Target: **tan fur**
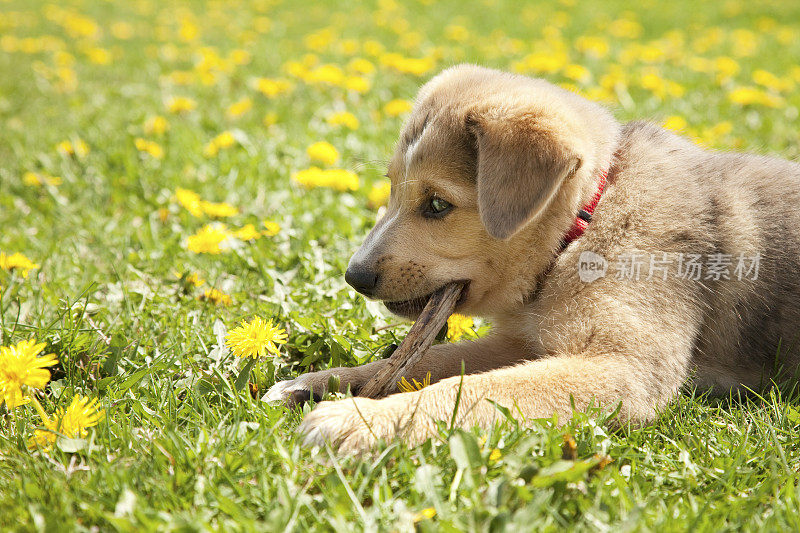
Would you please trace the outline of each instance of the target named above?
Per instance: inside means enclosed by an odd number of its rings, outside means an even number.
[[[571,415],[573,403],[580,410],[595,402],[611,410],[621,402],[620,420],[640,424],[650,422],[688,380],[721,391],[743,386],[761,387],[780,370],[796,372],[800,358],[789,348],[800,330],[800,238],[800,166],[779,159],[708,151],[656,126],[637,122],[621,126],[600,106],[540,80],[464,65],[446,70],[422,87],[389,167],[392,192],[388,210],[351,261],[351,266],[371,269],[379,275],[374,296],[389,303],[422,297],[453,280],[469,280],[469,288],[457,311],[487,317],[494,323],[491,335],[478,341],[434,346],[409,377],[420,379],[429,371],[436,383],[418,392],[393,395],[381,400],[357,398],[319,404],[305,419],[300,429],[309,443],[331,442],[345,452],[367,451],[377,439],[403,438],[412,445],[434,435],[437,420],[450,421],[460,393],[455,422],[461,426],[490,426],[497,415],[491,399],[523,419]],[[607,275],[588,284],[578,277],[578,260],[583,251],[598,253],[610,261],[635,253],[675,258],[683,254],[761,254],[758,279],[692,280],[679,278],[673,263],[665,276],[645,263],[638,281]],[[266,397],[280,400],[296,390],[323,391],[331,374],[340,375],[344,387],[360,388],[385,361],[377,361],[361,367],[331,369],[277,384]],[[595,193],[599,174],[609,168],[609,182],[586,233],[559,253],[561,240],[573,223],[577,212]],[[456,206],[442,219],[423,218],[421,206],[434,194]]]

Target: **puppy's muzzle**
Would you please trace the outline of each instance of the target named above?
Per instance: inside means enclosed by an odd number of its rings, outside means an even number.
[[[378,273],[371,269],[360,263],[356,263],[348,266],[345,275],[345,281],[357,291],[365,296],[370,297],[374,296],[375,291],[378,281]]]

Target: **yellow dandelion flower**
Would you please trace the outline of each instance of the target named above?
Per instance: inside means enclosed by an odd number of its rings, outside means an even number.
[[[499,449],[495,448],[491,451],[491,452],[489,456],[489,461],[491,462],[495,462],[499,460],[502,456],[502,454]]]
[[[736,75],[740,70],[740,65],[735,59],[725,56],[720,56],[715,59],[714,66],[717,72],[717,78],[718,82],[726,80]]]
[[[359,181],[357,175],[350,171],[342,169],[330,169],[326,171],[328,177],[327,184],[330,187],[341,192],[358,190],[359,186]]]
[[[361,76],[348,76],[344,81],[343,85],[346,89],[357,92],[363,94],[370,90],[371,84],[367,79]]]
[[[404,114],[408,112],[413,108],[412,103],[407,100],[397,99],[392,100],[385,105],[383,110],[388,116],[395,117]]]
[[[136,147],[138,151],[142,153],[146,153],[152,157],[156,159],[162,159],[164,156],[164,151],[162,147],[157,143],[143,138],[136,138],[134,142]]]
[[[703,142],[710,145],[714,145],[716,144],[733,130],[733,124],[728,121],[724,121],[703,130],[700,136]]]
[[[66,140],[61,142],[56,145],[56,150],[64,156],[74,156],[80,158],[85,157],[89,152],[89,145],[80,139],[73,142]]]
[[[342,169],[321,169],[317,167],[310,167],[310,168],[299,171],[293,175],[293,180],[300,185],[308,189],[320,187],[332,188],[341,192],[358,190],[359,184],[357,175],[353,172]]]
[[[238,208],[228,203],[224,202],[214,203],[216,202],[201,201],[200,206],[203,212],[212,217],[217,218],[223,218],[237,215],[239,212]]]
[[[196,287],[200,287],[205,283],[204,279],[200,278],[199,274],[195,272],[189,273],[184,273],[174,272],[174,275],[180,280],[182,280]]]
[[[262,122],[266,127],[270,127],[278,123],[278,114],[274,112],[269,112],[264,115]]]
[[[335,147],[329,143],[324,141],[320,141],[312,144],[306,150],[309,157],[313,160],[319,161],[327,165],[332,165],[339,159],[339,154]]]
[[[642,76],[640,80],[642,87],[658,94],[663,94],[664,91],[665,81],[658,72],[652,69],[648,69]]]
[[[391,185],[390,181],[386,180],[375,184],[373,184],[368,196],[368,206],[371,208],[376,209],[387,204],[390,196],[391,189]]]
[[[372,74],[375,70],[375,65],[367,59],[361,58],[353,58],[347,65],[347,69],[358,74]]]
[[[646,45],[641,45],[637,46],[638,58],[640,60],[647,63],[655,63],[663,61],[665,57],[665,52],[662,45],[655,45],[650,44]]]
[[[269,98],[272,98],[291,91],[292,85],[289,81],[280,79],[258,78],[255,82],[255,88],[265,96]]]
[[[185,86],[190,85],[194,83],[196,77],[194,72],[181,70],[177,70],[168,74],[166,77],[172,84]],[[180,112],[179,110],[174,112]]]
[[[219,151],[219,146],[212,140],[204,146],[203,153],[204,157],[214,157],[218,155]]]
[[[39,173],[29,172],[23,173],[22,181],[25,185],[32,186],[41,186],[45,184],[53,186],[59,186],[63,181],[61,177],[44,175]]]
[[[338,52],[344,55],[350,56],[358,52],[359,46],[360,46],[358,41],[354,39],[345,39],[338,42]]]
[[[49,421],[44,423],[46,430],[34,430],[34,436],[29,439],[28,446],[31,449],[49,450],[55,445],[58,435],[57,431],[52,423]]]
[[[61,21],[67,33],[73,38],[84,37],[93,38],[97,36],[100,30],[98,25],[93,19],[73,12],[65,11]]]
[[[762,69],[758,69],[753,72],[752,78],[754,82],[765,87],[778,91],[787,91],[792,89],[794,84],[790,79],[783,79],[768,71]]]
[[[39,264],[34,263],[24,255],[18,252],[10,255],[0,252],[0,269],[11,272],[16,270],[20,272],[23,278],[27,278],[30,270],[40,268]]]
[[[561,52],[557,53],[533,53],[526,56],[519,62],[514,65],[515,69],[520,72],[532,72],[540,74],[552,74],[557,72],[568,64],[568,56],[564,53]]]
[[[253,224],[247,224],[240,229],[233,232],[233,235],[238,239],[245,241],[255,240],[261,237],[261,233],[257,230]]]
[[[252,100],[246,97],[230,105],[227,109],[227,113],[228,117],[233,118],[237,118],[243,115],[252,109]]]
[[[309,71],[303,79],[308,83],[317,84],[325,84],[338,86],[342,85],[346,78],[345,74],[339,66],[331,64],[324,64]]]
[[[237,142],[233,134],[229,131],[224,131],[218,135],[214,138],[214,142],[221,148],[228,148],[232,146]]]
[[[250,62],[252,57],[250,53],[246,50],[240,49],[234,49],[229,53],[228,58],[229,61],[236,65],[245,65]]]
[[[29,448],[50,449],[56,442],[59,435],[69,438],[82,438],[87,436],[88,428],[96,426],[105,416],[105,410],[96,408],[98,407],[96,398],[91,399],[77,395],[75,395],[66,410],[58,409],[51,419],[42,419],[45,430],[36,430],[28,444]]]
[[[183,113],[189,112],[195,109],[197,105],[196,101],[191,98],[185,97],[172,97],[167,102],[167,108],[169,112],[174,114]]]
[[[65,93],[73,92],[77,88],[78,82],[75,71],[70,68],[63,67],[57,69],[56,72],[58,79],[56,83],[56,88],[58,92]]]
[[[175,192],[175,196],[178,203],[190,212],[194,217],[199,217],[203,214],[203,210],[201,204],[202,201],[199,195],[195,192],[187,189],[177,188]]]
[[[41,186],[44,182],[43,176],[37,173],[31,172],[27,172],[23,175],[22,180],[25,185],[32,186]]]
[[[620,38],[624,38],[635,39],[641,36],[643,29],[642,25],[637,22],[637,21],[626,18],[622,18],[612,21],[609,25],[608,32],[615,37]]]
[[[164,134],[169,128],[169,124],[166,118],[159,115],[148,117],[143,126],[145,134],[160,136]]]
[[[228,346],[236,357],[250,357],[255,358],[269,354],[279,354],[279,349],[277,345],[286,343],[287,335],[284,329],[274,325],[272,319],[265,321],[259,317],[255,317],[249,322],[242,321],[241,326],[230,331],[226,337]]]
[[[98,400],[96,398],[90,399],[87,397],[75,396],[62,415],[59,411],[54,418],[60,423],[56,426],[58,430],[65,435],[71,438],[85,437],[87,434],[87,429],[96,425],[105,417],[105,410],[101,409],[97,409]]]
[[[308,35],[304,39],[304,44],[310,49],[316,51],[322,51],[330,45],[334,41],[335,37],[332,30],[329,28],[324,28]]]
[[[222,251],[220,244],[228,238],[228,232],[224,226],[211,224],[207,224],[200,229],[197,233],[189,237],[187,243],[187,248],[194,253],[199,253],[220,254]]]
[[[103,48],[97,47],[92,47],[85,51],[86,55],[90,62],[100,65],[106,65],[110,63],[112,59],[112,54],[107,50]]]
[[[741,105],[748,105],[758,103],[761,96],[761,92],[759,89],[751,87],[740,87],[735,89],[728,94],[729,100],[734,103]]]
[[[180,22],[180,26],[178,32],[180,39],[185,42],[189,42],[193,41],[197,39],[199,35],[199,29],[192,21],[187,18],[183,18]]]
[[[33,338],[8,347],[0,346],[0,404],[5,403],[10,410],[29,401],[27,397],[30,389],[43,389],[50,379],[50,372],[45,367],[54,366],[58,361],[52,353],[38,358],[39,353],[44,349],[45,343],[36,343]]]
[[[232,146],[237,142],[231,131],[224,131],[212,139],[204,148],[204,155],[207,157],[212,157],[218,155],[219,151],[222,149],[228,148]]]
[[[298,61],[288,61],[284,64],[283,68],[287,73],[298,78],[305,79],[308,75],[309,72],[307,67],[302,63]]]
[[[332,114],[327,117],[326,120],[330,125],[337,126],[344,126],[352,130],[355,130],[359,128],[360,123],[357,117],[350,112],[340,111]]]
[[[740,57],[746,57],[753,56],[757,50],[759,43],[759,37],[753,31],[746,29],[739,28],[732,31],[732,42],[733,54]]]
[[[431,374],[429,371],[421,383],[414,379],[410,382],[403,376],[397,384],[399,390],[404,393],[417,391],[422,389],[430,385],[431,379]]]
[[[728,93],[728,97],[730,101],[736,104],[744,106],[749,105],[761,105],[774,108],[780,107],[783,103],[783,99],[778,96],[770,94],[760,89],[753,87],[737,87]]]
[[[415,58],[409,58],[396,53],[386,53],[381,55],[379,59],[381,64],[404,74],[411,74],[417,76],[421,76],[431,70],[435,67],[435,61],[433,57]]]
[[[679,133],[685,131],[688,126],[687,121],[683,117],[675,115],[670,116],[664,121],[663,126],[665,128]]]
[[[447,337],[452,341],[458,340],[466,334],[472,333],[472,328],[474,325],[473,319],[470,317],[462,315],[454,312],[447,320]]]
[[[215,305],[227,306],[232,304],[232,300],[230,296],[219,290],[214,288],[212,288],[204,291],[202,295],[198,296],[198,300],[203,301],[211,302]]]
[[[585,83],[591,80],[591,74],[589,70],[585,67],[581,65],[577,64],[569,64],[564,67],[564,76],[575,81]]]
[[[580,52],[599,58],[603,58],[609,53],[610,47],[608,42],[605,38],[597,36],[579,36],[575,42],[575,48]]]
[[[420,511],[414,515],[413,520],[414,523],[417,523],[421,521],[431,519],[437,515],[436,511],[434,507],[430,507]]]
[[[685,94],[685,90],[684,86],[678,83],[671,80],[666,80],[666,90],[668,95],[673,98],[680,98]]]
[[[578,86],[573,83],[569,82],[564,82],[557,84],[561,87],[571,92],[573,92],[577,94],[581,94],[581,90]]]
[[[273,221],[268,220],[264,220],[263,225],[265,228],[264,235],[271,237],[276,235],[281,231],[281,226],[277,223]]]

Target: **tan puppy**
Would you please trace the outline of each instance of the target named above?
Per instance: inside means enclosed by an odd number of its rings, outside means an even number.
[[[402,438],[412,445],[435,434],[437,420],[459,425],[489,427],[499,415],[492,402],[508,407],[519,418],[570,417],[573,403],[579,410],[598,403],[611,411],[619,405],[621,422],[648,423],[692,375],[694,384],[723,391],[742,386],[761,387],[782,370],[796,372],[800,358],[791,348],[800,324],[800,166],[779,159],[708,151],[656,126],[638,121],[621,126],[603,107],[545,82],[465,64],[442,72],[421,89],[387,171],[393,185],[388,210],[351,260],[345,279],[366,296],[383,300],[391,311],[414,319],[431,293],[454,279],[470,282],[457,311],[491,319],[493,333],[477,341],[433,346],[408,378],[420,380],[429,372],[436,383],[418,392],[395,394],[380,400],[356,398],[318,404],[299,428],[310,444],[329,442],[347,452],[367,451],[377,439]],[[284,401],[305,391],[323,392],[332,373],[340,376],[342,385],[356,391],[385,363],[381,360],[358,368],[335,368],[274,385],[265,398]],[[587,230],[563,247],[565,238],[576,226],[576,214],[597,194],[605,171],[609,178]]]

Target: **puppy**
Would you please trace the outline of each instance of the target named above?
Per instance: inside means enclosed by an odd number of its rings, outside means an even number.
[[[350,261],[345,279],[363,295],[383,301],[391,312],[414,319],[431,293],[455,279],[469,283],[456,311],[488,318],[493,325],[491,334],[480,340],[433,346],[407,378],[421,380],[429,372],[434,384],[419,391],[393,394],[383,399],[355,398],[318,404],[299,427],[308,444],[330,443],[346,453],[368,451],[378,439],[402,438],[412,446],[437,433],[437,421],[488,428],[499,415],[494,404],[506,405],[517,418],[570,417],[573,410],[597,404],[611,411],[619,406],[618,423],[647,424],[691,378],[694,384],[719,391],[764,385],[784,372],[795,373],[800,359],[793,347],[800,323],[800,165],[773,158],[709,151],[645,121],[620,125],[604,107],[543,81],[465,64],[445,70],[421,88],[388,168],[392,188],[388,209]],[[274,385],[265,399],[284,401],[325,391],[330,375],[339,375],[342,388],[357,392],[385,362],[381,360],[356,368],[333,368]]]

